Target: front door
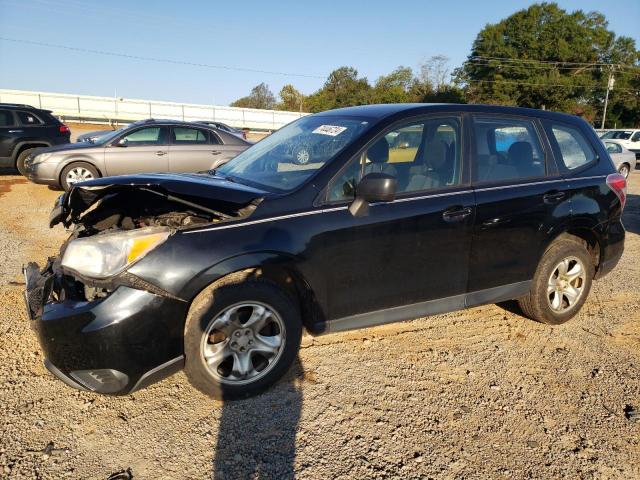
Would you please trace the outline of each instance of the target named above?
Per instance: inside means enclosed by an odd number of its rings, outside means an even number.
[[[403,307],[431,300],[449,299],[453,302],[449,309],[461,308],[466,290],[468,261],[470,250],[474,208],[474,196],[462,167],[461,119],[456,115],[413,121],[396,126],[371,143],[368,149],[352,161],[328,186],[326,224],[334,226],[323,234],[321,267],[326,273],[326,299],[322,299],[327,309],[327,320],[333,320],[395,307]],[[347,206],[353,199],[358,180],[369,172],[383,172],[396,177],[398,186],[397,197],[393,202],[372,204],[367,216],[354,217],[347,208],[339,209],[339,205]]]
[[[169,164],[168,155],[169,151],[168,140],[168,126],[149,126],[139,128],[133,131],[127,131],[108,145],[105,149],[105,158],[106,176],[120,175],[151,172],[169,172]]]
[[[505,286],[523,294],[529,289],[526,282],[532,279],[546,241],[570,215],[566,181],[560,176],[549,149],[540,134],[541,128],[535,120],[506,116],[488,116],[474,115],[471,129],[473,140],[472,166],[477,205],[469,277],[469,291],[473,292]]]

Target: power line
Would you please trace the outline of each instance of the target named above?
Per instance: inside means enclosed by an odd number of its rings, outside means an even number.
[[[504,62],[515,63],[525,63],[546,64],[561,65],[559,64],[568,65],[591,66],[610,66],[613,64],[602,62],[579,62],[561,61],[545,60],[527,59],[509,58],[501,57],[479,56],[470,56],[469,59],[491,60],[495,60]]]
[[[464,81],[468,83],[470,82],[477,83],[491,83],[508,84],[545,87],[559,87],[575,89],[578,88],[585,88],[594,90],[597,89],[606,89],[606,86],[600,85],[570,85],[551,83],[541,83],[525,82],[502,80],[473,80],[469,79]],[[616,91],[626,91],[640,94],[640,90],[632,89],[616,89]]]
[[[574,75],[580,72],[606,72],[605,66],[595,65],[578,67],[572,66],[563,66],[555,64],[518,64],[502,63],[492,60],[477,60],[471,59],[464,62],[466,64],[481,67],[500,69],[514,69],[518,68],[535,69],[541,70],[541,73],[563,72],[570,73]],[[628,67],[637,70],[635,71],[620,72],[625,76],[640,76],[640,67]],[[612,64],[608,64],[609,68],[614,67],[620,69],[621,65]]]
[[[61,49],[78,52],[131,59],[190,66],[214,69],[255,73],[284,76],[325,79],[324,76],[309,74],[295,73],[254,69],[250,68],[221,65],[216,65],[194,62],[190,62],[172,59],[150,57],[98,50],[35,41],[0,36],[0,41],[12,42],[36,46]]]

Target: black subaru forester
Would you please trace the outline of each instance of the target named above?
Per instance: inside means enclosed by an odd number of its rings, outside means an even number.
[[[43,269],[32,263],[25,268],[27,307],[51,372],[74,388],[110,394],[128,394],[184,368],[192,384],[217,399],[252,395],[274,383],[289,368],[297,354],[303,329],[315,335],[394,322],[516,298],[526,316],[544,323],[559,324],[573,318],[585,302],[593,280],[611,271],[622,255],[625,232],[621,220],[627,187],[592,128],[580,118],[551,112],[495,106],[406,104],[354,107],[305,116],[259,142],[217,170],[196,174],[152,174],[106,178],[79,184],[59,198],[51,214],[50,226],[61,223],[73,233]],[[285,153],[295,144],[304,145],[310,160],[300,165]]]

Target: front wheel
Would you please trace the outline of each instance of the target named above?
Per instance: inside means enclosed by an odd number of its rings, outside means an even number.
[[[217,399],[230,399],[247,397],[258,393],[272,385],[288,371],[298,353],[302,332],[300,313],[295,301],[271,281],[257,279],[226,282],[205,291],[193,303],[186,322],[185,331],[185,371],[192,385],[207,395]]]
[[[76,183],[90,180],[101,177],[97,169],[91,164],[84,162],[77,162],[71,164],[64,168],[61,174],[61,186],[65,191],[69,191],[72,186]]]
[[[555,325],[564,323],[577,314],[586,300],[591,286],[595,268],[591,257],[583,241],[575,237],[558,239],[547,249],[540,262],[536,271],[529,294],[517,301],[525,315],[532,319],[545,323]]]

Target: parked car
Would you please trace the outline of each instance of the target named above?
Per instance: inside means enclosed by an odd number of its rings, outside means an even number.
[[[250,143],[235,136],[206,126],[196,126],[190,123],[167,120],[146,120],[134,123],[125,129],[114,131],[93,142],[78,143],[38,150],[32,153],[25,161],[25,171],[27,178],[35,183],[50,185],[68,190],[74,183],[107,176],[149,172],[195,172],[216,168],[249,147]]]
[[[193,123],[195,123],[208,125],[209,126],[237,136],[246,140],[247,136],[246,131],[232,127],[226,124],[221,122],[211,121],[198,121]]]
[[[594,279],[610,273],[622,255],[625,231],[620,221],[626,197],[626,181],[615,169],[603,145],[589,125],[577,117],[545,111],[477,105],[404,105],[357,106],[301,117],[245,151],[212,173],[195,175],[151,174],[99,179],[77,185],[58,199],[50,222],[75,229],[59,254],[42,269],[32,262],[25,270],[27,306],[50,371],[64,382],[79,389],[112,394],[128,394],[183,368],[194,386],[215,398],[234,398],[255,394],[271,385],[286,372],[298,354],[303,328],[315,335],[378,325],[517,298],[524,315],[547,324],[565,323],[582,309]],[[304,142],[320,153],[310,165],[298,166],[281,155],[281,145]],[[390,140],[422,134],[414,156],[390,164]],[[343,135],[349,142],[334,142]]]
[[[640,159],[640,129],[621,129],[619,130],[610,130],[605,132],[600,135],[600,138],[604,140],[618,140],[622,146],[631,151],[636,155],[636,159]]]
[[[87,132],[78,136],[75,141],[79,143],[86,142],[95,143],[96,141],[105,136],[112,134],[115,129],[109,129],[107,130],[99,130]]]
[[[70,143],[70,129],[53,116],[49,110],[38,109],[28,105],[0,103],[0,167],[12,167],[17,169],[21,174],[25,174],[24,165],[25,160],[37,148]]]
[[[620,174],[627,178],[630,172],[635,169],[636,163],[636,155],[625,147],[619,140],[604,140],[603,142],[607,151],[609,154],[616,168]]]

